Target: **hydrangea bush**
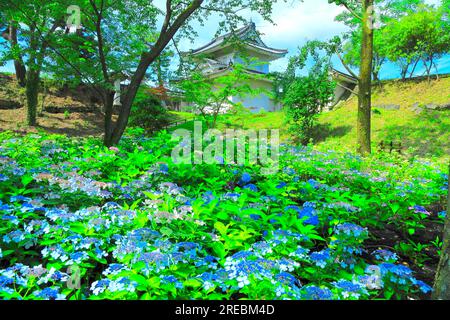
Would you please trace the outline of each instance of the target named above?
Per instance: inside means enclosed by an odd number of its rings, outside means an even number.
[[[390,226],[411,239],[423,230],[430,219],[442,222],[446,212],[432,210],[443,201],[448,177],[439,165],[424,162],[372,157],[364,160],[354,155],[335,152],[319,152],[306,148],[282,147],[280,172],[270,176],[262,175],[258,166],[175,165],[170,158],[172,147],[169,136],[164,133],[152,139],[143,137],[136,131],[127,136],[117,148],[104,148],[96,138],[78,139],[46,134],[19,136],[7,132],[0,134],[0,299],[401,299],[423,297],[431,291],[430,285],[420,280],[405,254],[380,245],[366,245],[378,240],[371,231]]]

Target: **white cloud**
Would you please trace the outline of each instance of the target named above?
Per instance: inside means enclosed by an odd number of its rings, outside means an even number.
[[[325,40],[330,38],[347,30],[347,27],[342,23],[334,21],[335,16],[346,9],[328,3],[327,0],[306,0],[302,2],[290,0],[287,3],[283,1],[278,1],[274,6],[272,18],[274,25],[264,20],[256,14],[247,11],[243,13],[244,17],[255,21],[257,28],[262,34],[262,39],[268,46],[281,49],[288,49],[289,53],[287,57],[276,61],[271,64],[271,71],[277,71],[284,70],[288,62],[288,58],[297,52],[297,48],[302,45],[308,40],[316,39]],[[196,25],[195,28],[200,36],[192,43],[186,40],[179,46],[183,50],[188,50],[203,45],[212,39],[217,31],[219,19],[218,17],[213,16],[206,22],[205,26]]]
[[[258,29],[263,35],[263,39],[268,46],[279,48],[288,49],[289,53],[287,57],[274,62],[272,65],[272,71],[280,71],[285,68],[289,57],[296,53],[298,47],[303,45],[306,41],[314,39],[322,40],[326,40],[347,30],[347,27],[342,23],[335,21],[335,17],[345,9],[328,3],[327,0],[306,0],[301,3],[297,2],[286,4],[282,2],[277,3],[274,11],[273,20],[276,25],[272,25],[268,23],[257,23]]]
[[[289,49],[289,54],[285,58],[272,62],[271,67],[271,71],[281,71],[285,69],[290,56],[294,55],[297,51],[298,47],[303,45],[306,41],[314,39],[323,40],[327,40],[348,30],[348,29],[343,23],[335,21],[335,17],[346,9],[340,6],[329,4],[327,0],[305,0],[301,2],[298,0],[289,0],[286,2],[279,0],[274,6],[272,18],[274,25],[264,20],[256,14],[247,11],[243,13],[243,17],[254,20],[258,29],[262,34],[262,39],[268,46],[281,49]],[[204,26],[196,25],[195,28],[200,36],[192,43],[189,41],[183,41],[180,47],[184,50],[188,50],[205,44],[213,38],[217,30],[219,19],[218,17],[213,16],[208,19]],[[440,5],[440,0],[426,0],[426,3]]]

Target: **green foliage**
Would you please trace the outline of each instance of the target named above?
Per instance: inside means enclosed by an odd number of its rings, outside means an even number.
[[[217,116],[221,113],[226,112],[240,103],[232,101],[229,97],[237,97],[244,98],[250,96],[255,96],[262,93],[262,91],[253,87],[250,82],[261,77],[258,75],[249,74],[244,66],[240,64],[235,64],[231,69],[224,74],[216,76],[206,75],[202,72],[197,71],[192,73],[189,78],[180,82],[179,87],[184,93],[184,100],[192,105],[197,113],[201,114],[207,123],[209,127],[214,128],[216,124]],[[212,120],[209,122],[209,115],[211,115]]]
[[[132,108],[130,118],[130,125],[132,126],[139,127],[145,129],[149,133],[153,133],[162,129],[169,125],[171,121],[172,117],[165,107],[162,106],[160,101],[153,96],[148,92],[140,90],[137,95]]]
[[[3,18],[15,31],[15,36],[8,39],[3,59],[14,60],[16,64],[16,72],[19,80],[26,87],[27,109],[27,124],[34,127],[37,123],[37,109],[40,80],[40,75],[45,69],[49,55],[50,45],[54,40],[64,32],[61,29],[69,2],[63,1],[28,0],[23,1],[12,0],[0,3],[0,10],[3,14]],[[20,79],[19,73],[23,73],[23,79]],[[21,66],[18,71],[17,64]]]
[[[359,68],[361,61],[361,30],[360,25],[356,30],[352,32],[348,35],[349,39],[344,45],[343,48],[344,54],[343,58],[344,62],[350,66]],[[372,66],[372,76],[374,81],[379,81],[379,73],[382,67],[387,60],[385,51],[386,41],[383,36],[381,29],[377,29],[374,33],[374,54]]]
[[[312,136],[312,130],[317,121],[318,116],[322,109],[332,101],[335,87],[335,83],[330,80],[329,71],[330,66],[329,61],[331,54],[331,49],[332,45],[313,41],[308,43],[300,49],[299,55],[291,59],[284,84],[287,88],[283,101],[286,108],[287,119],[290,122],[291,130],[296,141],[305,144],[309,143]],[[309,71],[307,76],[300,77],[295,74],[300,69],[304,69],[309,56],[313,58],[314,64]],[[325,56],[320,55],[325,50]]]
[[[398,63],[402,69],[402,77],[405,78],[408,72],[413,74],[419,61],[422,61],[425,67],[427,75],[430,76],[433,67],[437,68],[435,63],[437,59],[450,50],[450,45],[449,36],[450,30],[448,20],[445,20],[441,9],[428,6],[422,6],[415,12],[411,12],[407,15],[395,20],[390,21],[383,31],[383,37],[386,42],[386,54],[390,60]]]
[[[405,265],[427,264],[416,255],[424,251],[424,247],[440,241],[424,242],[421,238],[428,223],[434,223],[447,191],[444,167],[431,163],[411,162],[384,155],[364,158],[341,152],[316,152],[308,148],[283,147],[280,160],[280,171],[270,176],[262,175],[258,165],[244,167],[203,165],[175,165],[169,156],[174,145],[165,132],[150,139],[142,136],[143,130],[129,130],[117,148],[106,148],[96,139],[71,139],[62,136],[38,134],[19,136],[9,132],[0,133],[0,205],[4,213],[0,222],[0,273],[2,277],[0,296],[4,299],[233,299],[237,297],[248,299],[399,299],[424,297],[419,291],[428,292],[428,287],[417,280]],[[396,252],[377,253],[378,246],[386,245],[383,231],[388,229],[406,238],[407,245],[399,246]],[[79,269],[80,288],[67,287],[68,267]],[[315,289],[321,293],[313,296],[308,292]],[[349,281],[355,288],[348,292]]]
[[[328,68],[311,72],[307,77],[299,77],[292,83],[287,92],[284,101],[286,108],[288,118],[291,123],[291,131],[298,142],[304,144],[309,143],[312,136],[312,130],[317,121],[318,116],[324,107],[332,101],[335,86],[333,82],[329,81]]]

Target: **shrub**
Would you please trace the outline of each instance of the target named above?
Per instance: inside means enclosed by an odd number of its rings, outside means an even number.
[[[313,70],[308,76],[297,78],[289,87],[284,100],[284,103],[287,108],[288,121],[290,122],[290,128],[297,140],[303,144],[307,144],[311,138],[312,134],[312,130],[316,122],[319,113],[332,99],[334,91],[334,83],[328,80],[328,67],[320,67],[319,70]]]
[[[169,125],[171,121],[171,116],[169,112],[161,105],[160,101],[149,93],[144,91],[139,91],[136,97],[135,101],[133,105],[129,121],[131,126],[139,127],[144,129],[148,132],[152,133],[163,129]]]

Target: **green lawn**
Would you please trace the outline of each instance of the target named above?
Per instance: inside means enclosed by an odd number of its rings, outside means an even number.
[[[404,153],[410,156],[416,156],[426,158],[437,158],[445,161],[450,153],[450,110],[442,111],[425,111],[421,113],[417,113],[410,108],[416,103],[423,104],[433,103],[441,104],[450,103],[449,89],[450,85],[450,78],[446,77],[430,83],[426,81],[418,82],[388,82],[381,87],[376,87],[373,94],[372,139],[375,150],[381,141],[392,142],[400,142],[404,149]],[[356,135],[357,98],[352,98],[332,111],[322,113],[315,131],[314,144],[320,150],[333,149],[351,151],[355,149]],[[290,139],[285,122],[285,116],[283,112],[243,115],[220,115],[218,121],[217,128],[223,130],[227,128],[244,129],[280,129],[280,136],[285,141]],[[194,116],[188,113],[175,113],[179,119],[185,119],[191,121],[175,128],[192,129]],[[392,104],[400,106],[400,110],[385,110],[378,106]]]

